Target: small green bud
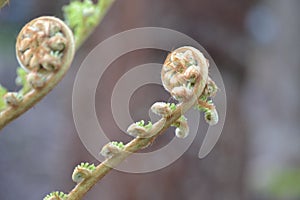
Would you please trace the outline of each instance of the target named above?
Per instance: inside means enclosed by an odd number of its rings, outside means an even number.
[[[44,87],[45,84],[47,79],[46,77],[42,75],[35,72],[32,72],[27,75],[27,81],[33,89],[39,89],[43,87]]]
[[[14,107],[18,106],[23,99],[23,95],[19,94],[16,92],[10,92],[6,93],[3,97],[7,105]]]
[[[76,167],[73,172],[72,176],[72,180],[77,183],[79,183],[86,179],[86,178],[90,177],[92,173],[95,169],[95,165],[93,164],[86,163],[82,163]]]
[[[115,155],[119,154],[120,153],[124,150],[125,146],[122,142],[118,142],[112,141],[114,142],[110,142],[103,147],[100,153],[100,154],[106,158],[111,158]]]
[[[204,116],[206,121],[209,125],[213,125],[217,124],[219,119],[217,110],[215,109],[211,109],[213,110],[208,110],[205,112],[205,116]]]

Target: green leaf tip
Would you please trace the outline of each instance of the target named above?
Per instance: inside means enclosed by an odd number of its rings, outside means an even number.
[[[25,94],[31,89],[30,85],[27,80],[27,73],[23,68],[19,67],[17,69],[17,76],[16,81],[15,81],[18,86],[22,86],[22,88],[19,92],[24,95]]]
[[[167,103],[167,104],[171,110],[171,111],[175,111],[176,109],[176,104],[174,103]]]
[[[125,145],[124,146],[123,142],[112,141],[111,144],[121,149],[124,149]]]
[[[7,89],[2,86],[1,84],[0,87],[0,111],[6,108],[6,102],[4,98],[3,98],[6,93],[7,93]]]
[[[112,141],[108,143],[109,144],[104,145],[100,152],[100,154],[106,158],[111,158],[116,155],[124,151],[125,146],[122,142]]]
[[[77,166],[84,168],[85,168],[92,171],[96,168],[94,164],[90,164],[86,162],[87,163],[82,163],[79,165]]]
[[[136,122],[137,125],[143,127],[144,127],[144,122],[145,124],[144,120],[139,120],[141,121]]]
[[[180,127],[182,121],[183,122],[187,122],[187,118],[183,115],[180,115],[182,116],[175,122],[170,126],[172,126],[178,128]]]
[[[180,120],[185,121],[187,121],[187,118],[183,115],[181,115]]]
[[[147,129],[148,129],[152,128],[152,124],[153,125],[151,121],[150,122],[149,120],[147,125],[145,125],[145,121],[143,120],[139,120],[141,121],[136,122],[137,125],[141,127],[143,127]]]
[[[144,126],[147,130],[148,129],[152,128],[153,125],[151,121],[148,121],[148,124]]]
[[[97,6],[97,5],[92,2],[94,1],[89,0],[85,0],[83,1],[74,1],[70,2],[70,4],[63,7],[64,16],[65,20],[68,25],[73,31],[76,41],[79,40],[87,34],[87,31],[90,30],[98,24],[98,19],[100,15],[100,10]]]
[[[49,194],[45,197],[44,198],[43,200],[67,200],[67,194],[64,193],[59,191],[54,191],[56,192],[53,192]]]

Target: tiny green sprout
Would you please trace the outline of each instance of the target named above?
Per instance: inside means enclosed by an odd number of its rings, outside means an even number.
[[[123,142],[112,141],[111,144],[121,149],[124,149],[125,145],[124,146]]]
[[[180,122],[177,121],[173,123],[172,126],[176,127],[176,128],[180,127]]]
[[[153,125],[151,121],[148,121],[148,124],[144,126],[146,129],[151,129]]]
[[[145,125],[145,121],[143,120],[139,120],[141,121],[136,122],[136,126],[137,125],[141,127],[145,127],[143,128],[148,129],[152,128],[152,124],[153,125],[151,121],[150,122],[149,120],[147,125]]]
[[[180,120],[183,121],[187,121],[187,118],[183,115],[181,115]]]
[[[84,168],[85,168],[92,171],[96,168],[94,164],[90,164],[86,162],[87,163],[82,163],[79,165],[77,166]]]
[[[183,115],[181,115],[181,116],[177,121],[172,124],[173,127],[179,128],[181,124],[181,122],[186,122],[187,120],[187,118]]]
[[[95,169],[96,168],[94,164],[90,164],[86,162],[87,163],[82,163],[75,168],[73,173],[72,176],[72,180],[77,183],[79,183],[86,179],[86,178],[90,177],[92,173]]]
[[[59,51],[51,51],[50,54],[51,55],[58,58],[62,57],[62,53]]]
[[[173,102],[172,104],[170,103],[161,102],[157,102],[155,103],[151,106],[151,110],[152,112],[165,118],[169,117],[176,108],[176,106]]]
[[[195,84],[195,80],[191,80],[193,81],[189,81],[187,85],[187,88],[192,89],[193,88]]]
[[[199,98],[199,100],[203,101],[207,101],[207,98],[209,98],[205,95],[201,95]]]
[[[199,98],[198,104],[195,106],[199,111],[203,112],[206,112],[214,108],[215,107],[213,101],[210,99],[206,98],[205,102],[204,100],[200,100]]]
[[[211,105],[213,105],[213,101],[210,99],[206,101],[208,102],[207,103]]]
[[[43,200],[67,200],[67,194],[64,193],[59,191],[54,191],[56,192],[53,192],[49,194],[45,197],[44,198]]]
[[[141,120],[135,123],[137,124],[137,125],[141,127],[144,127],[145,122],[143,121],[145,120]]]
[[[205,112],[204,113],[208,111],[210,109],[200,106],[201,105],[197,105],[196,108],[197,109],[201,112]]]
[[[171,110],[171,111],[175,111],[176,109],[176,104],[174,103],[167,103],[167,104]]]
[[[100,150],[100,154],[106,158],[111,158],[116,155],[120,153],[124,150],[125,146],[122,142],[119,142],[113,141],[111,142],[110,142],[104,146],[103,147],[101,151]]]

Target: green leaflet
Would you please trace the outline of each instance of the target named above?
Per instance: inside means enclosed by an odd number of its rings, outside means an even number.
[[[137,124],[137,125],[141,127],[143,127],[147,129],[148,129],[152,128],[152,124],[153,125],[151,121],[148,121],[148,124],[146,125],[144,120],[142,120],[135,123]]]
[[[7,92],[7,89],[5,88],[1,85],[0,86],[0,111],[4,109],[6,107],[6,103],[3,97]]]
[[[79,165],[77,166],[80,167],[81,167],[92,171],[96,168],[94,164],[90,164],[86,162],[87,163],[82,163]]]
[[[125,145],[124,146],[123,142],[112,141],[111,144],[112,144],[117,147],[121,149],[124,149]]]
[[[168,103],[166,104],[170,107],[171,111],[175,111],[176,109],[176,104],[174,103]]]
[[[97,25],[99,16],[100,16],[100,9],[90,0],[86,0],[82,1],[72,1],[70,4],[63,7],[64,16],[65,20],[68,25],[73,31],[76,41],[85,36],[88,32],[88,30],[90,30]]]
[[[144,127],[144,122],[145,124],[144,120],[143,120],[136,122],[137,125],[143,127]]]
[[[26,72],[23,68],[19,67],[17,69],[17,74],[16,83],[18,86],[22,86],[22,89],[20,90],[20,94],[24,95],[25,94],[30,90],[30,86],[26,79],[27,72],[26,74]]]

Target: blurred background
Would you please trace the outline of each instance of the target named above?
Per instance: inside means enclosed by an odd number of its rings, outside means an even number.
[[[70,191],[74,185],[71,179],[73,168],[82,161],[99,162],[87,152],[76,132],[72,116],[72,89],[76,73],[87,54],[99,43],[110,36],[128,29],[147,26],[165,27],[185,33],[196,40],[210,53],[223,77],[227,95],[227,117],[221,138],[209,156],[202,160],[198,159],[197,154],[204,135],[205,124],[201,122],[197,138],[187,152],[178,160],[170,166],[155,172],[144,174],[131,174],[115,171],[110,173],[89,192],[85,199],[161,200],[165,199],[182,200],[292,200],[300,199],[300,92],[297,88],[300,84],[300,55],[300,26],[299,15],[300,1],[296,0],[283,1],[279,0],[229,0],[116,0],[98,28],[77,53],[71,69],[59,85],[46,97],[40,103],[3,129],[0,134],[0,200],[30,199],[39,200],[53,190]],[[14,51],[15,39],[22,26],[30,20],[40,15],[54,15],[62,18],[61,7],[69,1],[41,1],[35,0],[13,1],[0,11],[0,80],[2,85],[13,91],[18,89],[15,85],[17,63]],[[128,141],[131,139],[120,131],[113,120],[110,108],[110,99],[113,86],[126,71],[139,64],[154,62],[162,63],[167,53],[149,49],[129,53],[116,60],[106,72],[107,76],[100,81],[96,98],[96,107],[99,120],[111,139]],[[156,97],[168,100],[168,94],[159,86],[145,86],[138,89],[132,97],[130,108],[134,119],[147,118],[149,107]],[[172,130],[156,141],[152,148],[167,144],[173,136]]]

